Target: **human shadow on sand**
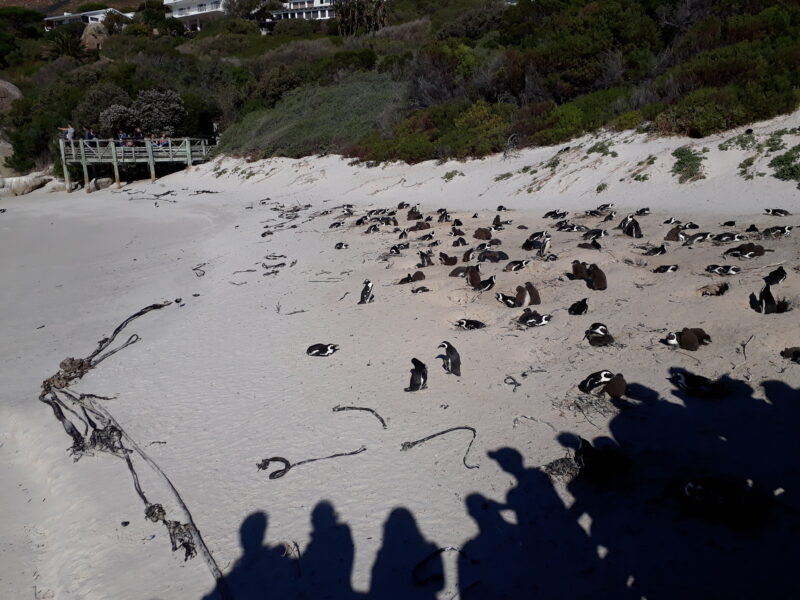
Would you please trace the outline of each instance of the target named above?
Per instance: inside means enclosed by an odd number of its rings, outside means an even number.
[[[692,397],[675,388],[668,399],[639,383],[633,386],[637,402],[620,401],[618,413],[607,423],[611,434],[590,440],[592,449],[609,448],[608,456],[625,456],[606,469],[590,469],[588,456],[572,462],[566,478],[552,478],[548,467],[526,466],[522,455],[514,448],[501,448],[487,453],[497,467],[513,478],[513,486],[502,499],[474,493],[465,498],[466,515],[474,521],[479,532],[470,540],[450,539],[444,547],[426,540],[413,515],[404,508],[393,508],[384,524],[382,545],[374,560],[369,591],[353,591],[351,580],[355,547],[349,527],[339,521],[331,504],[322,501],[313,509],[311,542],[303,549],[266,544],[267,518],[263,512],[249,515],[241,525],[242,556],[206,600],[220,598],[224,587],[235,600],[284,599],[435,600],[443,590],[458,590],[459,600],[621,598],[657,600],[680,598],[698,599],[800,597],[800,582],[791,563],[800,550],[800,460],[796,432],[800,419],[800,390],[779,381],[762,382],[763,398],[745,381],[727,377],[725,398],[710,400]],[[457,561],[458,581],[445,582],[443,557],[450,555]],[[563,431],[557,438],[566,446],[576,448],[578,436]],[[607,455],[599,449],[595,461]]]

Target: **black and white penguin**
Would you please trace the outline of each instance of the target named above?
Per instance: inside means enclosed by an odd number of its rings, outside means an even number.
[[[361,294],[359,304],[373,303],[374,299],[373,288],[373,283],[367,279],[363,281],[364,285]]]
[[[547,324],[552,320],[552,315],[542,315],[537,312],[526,308],[522,315],[517,320],[528,327],[539,327]]]
[[[602,323],[596,322],[591,325],[589,329],[586,330],[584,336],[593,347],[601,347],[608,346],[614,343],[614,339],[606,325]]]
[[[708,232],[703,232],[695,234],[689,236],[685,236],[685,239],[683,245],[688,246],[698,243],[703,242],[709,239],[711,234]]]
[[[306,354],[310,356],[327,356],[331,355],[336,352],[339,348],[339,346],[335,344],[325,344],[319,343],[309,346],[306,351]]]
[[[614,206],[614,203],[604,203],[600,205],[599,205],[596,210],[600,212],[604,212],[609,210],[610,209]]]
[[[538,291],[535,287],[532,282],[529,281],[524,284],[526,290],[529,297],[529,301],[528,301],[530,305],[537,305],[541,304],[541,300],[540,295]]]
[[[338,250],[345,249],[349,248],[349,245],[347,243],[343,242],[337,242],[334,247]]]
[[[764,279],[765,283],[770,286],[778,285],[785,281],[787,274],[783,267],[779,265],[778,269],[774,270],[767,275]]]
[[[725,276],[732,276],[738,274],[741,270],[741,268],[734,265],[719,265],[713,264],[707,266],[705,270],[710,273],[713,273]]]
[[[418,254],[420,258],[420,262],[415,266],[418,268],[424,268],[429,266],[433,266],[432,256],[434,252],[430,251],[419,251]]]
[[[609,371],[603,370],[591,374],[578,384],[579,390],[585,393],[593,393],[598,388],[611,381],[613,374]]]
[[[588,310],[588,298],[584,298],[574,303],[569,307],[568,312],[569,315],[577,316],[586,314]]]
[[[736,226],[736,222],[732,220],[729,220],[719,225],[722,227],[734,227]]]
[[[677,271],[679,267],[678,265],[661,265],[653,270],[654,273],[658,273],[662,274],[665,273],[669,273]]]
[[[457,376],[461,376],[461,361],[459,353],[452,344],[446,341],[444,341],[437,347],[445,349],[445,355],[443,355],[445,370],[449,373]]]
[[[680,226],[684,229],[693,229],[691,230],[699,229],[699,225],[691,221],[689,222],[684,223]]]
[[[563,211],[557,209],[549,211],[544,214],[543,218],[548,219],[561,219],[566,217],[567,213]]]
[[[427,368],[425,364],[416,358],[412,358],[413,367],[411,371],[411,376],[409,386],[403,390],[409,392],[415,392],[427,388]]]
[[[781,351],[781,356],[786,359],[796,363],[800,364],[800,347],[788,347]]]
[[[634,221],[634,216],[633,214],[629,214],[624,218],[619,223],[616,228],[624,231],[627,226],[633,221]]]
[[[495,285],[496,280],[496,276],[492,275],[492,276],[485,280],[480,281],[480,285],[476,289],[481,292],[490,291]]]
[[[408,237],[408,233],[407,229],[403,228],[398,237],[398,239],[407,239]]]
[[[380,229],[380,224],[376,223],[374,223],[367,228],[364,233],[366,234],[370,234],[378,232]]]
[[[623,227],[622,232],[626,235],[630,237],[638,239],[643,237],[643,236],[639,222],[635,219],[631,218],[629,222]]]
[[[758,298],[758,303],[759,311],[763,314],[772,314],[777,312],[777,304],[774,297],[771,292],[770,285],[766,284],[762,289]]]
[[[604,237],[608,235],[608,231],[607,230],[596,228],[598,229],[591,229],[583,234],[582,237],[585,240],[596,240],[600,238]]]
[[[530,259],[525,259],[523,260],[515,260],[511,261],[504,267],[503,272],[514,272],[519,271],[525,268],[531,262]]]
[[[727,392],[724,384],[719,380],[714,381],[706,377],[687,372],[682,372],[678,371],[673,374],[672,379],[673,383],[680,389],[692,396],[710,399],[718,399],[724,397]]]
[[[775,216],[782,217],[789,216],[791,213],[784,209],[776,208],[765,209],[765,214]]]
[[[342,221],[338,221],[334,222],[329,225],[329,229],[341,228],[340,227],[345,223]]]
[[[671,225],[676,224],[680,224],[681,222],[673,217],[671,217],[669,218],[662,223],[664,224]]]
[[[737,233],[726,232],[710,236],[713,241],[719,244],[736,242],[741,241],[741,234]]]
[[[635,213],[636,216],[646,216],[650,214],[650,210],[649,207],[645,207],[637,210]]]
[[[448,235],[454,237],[463,236],[465,235],[464,231],[455,227],[452,227],[451,230]]]
[[[458,237],[452,244],[453,247],[460,247],[467,246],[468,242],[462,237]]]
[[[421,286],[417,288],[414,288],[410,291],[414,294],[418,294],[421,293],[430,292],[431,290],[425,286]]]
[[[453,220],[452,225],[454,227],[461,227],[463,226],[463,222],[459,219],[457,219],[457,218]]]
[[[495,296],[498,301],[499,302],[507,307],[512,308],[517,306],[515,297],[501,293],[496,293]]]
[[[440,264],[447,266],[453,266],[457,265],[458,261],[458,257],[453,256],[453,257],[448,256],[445,252],[439,252],[439,258]]]
[[[529,289],[525,286],[516,286],[516,293],[514,297],[514,307],[524,307],[533,304],[531,296]]]
[[[418,238],[417,237],[418,241],[429,241],[433,239],[435,235],[435,232],[431,232],[429,233],[424,235]]]
[[[667,250],[665,245],[663,243],[662,245],[648,249],[644,254],[646,256],[658,256],[666,254]]]
[[[409,203],[405,202],[406,201],[402,201],[397,205],[397,209],[399,210],[402,210],[410,207]]]
[[[686,237],[683,232],[683,228],[679,225],[670,230],[666,235],[664,239],[667,241],[685,241]]]
[[[604,223],[613,221],[617,214],[617,212],[615,211],[610,211],[605,217],[603,220]]]
[[[473,330],[485,328],[486,324],[480,321],[472,319],[459,319],[454,325],[465,330]]]
[[[762,231],[762,235],[766,237],[771,237],[788,236],[791,232],[794,226],[788,225],[786,226],[775,226],[766,228]]]

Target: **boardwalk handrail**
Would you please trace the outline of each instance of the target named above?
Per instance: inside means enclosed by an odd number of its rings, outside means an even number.
[[[62,163],[67,191],[71,191],[71,185],[68,164],[81,164],[87,193],[89,185],[88,164],[109,164],[113,166],[116,185],[120,187],[119,165],[145,163],[149,165],[151,179],[155,181],[155,162],[185,163],[188,168],[195,162],[206,162],[217,143],[205,138],[185,138],[166,139],[166,144],[162,146],[159,141],[147,139],[139,140],[99,139],[59,140]]]

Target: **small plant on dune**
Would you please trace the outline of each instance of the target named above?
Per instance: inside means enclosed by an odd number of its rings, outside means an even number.
[[[751,133],[744,133],[728,139],[718,145],[718,149],[722,151],[727,151],[731,149],[748,150],[753,148],[757,145],[757,141],[755,135]]]
[[[464,173],[458,170],[452,170],[447,172],[441,177],[444,181],[448,182],[454,179],[455,177],[460,176],[464,176]]]
[[[687,146],[683,146],[673,151],[672,156],[677,159],[672,169],[672,174],[678,177],[680,184],[695,181],[705,178],[702,166],[702,161],[706,158],[699,152],[693,150]]]
[[[552,171],[550,172],[554,172],[561,162],[560,157],[555,156],[542,165]]]
[[[634,181],[640,182],[644,182],[648,180],[649,180],[649,174],[643,173],[642,173],[635,175],[633,178]]]
[[[786,148],[787,147],[782,138],[790,131],[786,129],[779,129],[770,134],[766,141],[765,145],[768,153],[777,152]]]
[[[796,181],[800,182],[800,143],[786,152],[775,157],[768,163],[774,170],[773,176],[781,180],[788,181]]]
[[[596,193],[598,193],[598,194],[604,191],[608,188],[608,184],[606,183],[600,183],[596,188]]]
[[[494,181],[496,182],[506,180],[511,178],[513,174],[509,172],[506,172],[495,176]]]
[[[751,180],[755,177],[752,168],[755,161],[755,157],[749,157],[741,162],[738,166],[738,174],[746,180]]]
[[[598,153],[602,156],[606,156],[617,157],[618,153],[610,149],[613,144],[614,143],[606,141],[604,142],[598,142],[593,145],[587,150],[586,154],[589,155],[594,153]]]

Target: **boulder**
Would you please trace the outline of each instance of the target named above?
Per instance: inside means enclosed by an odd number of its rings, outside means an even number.
[[[109,36],[108,32],[102,23],[91,23],[87,24],[81,37],[81,44],[88,50],[95,50],[102,49],[103,45]]]

